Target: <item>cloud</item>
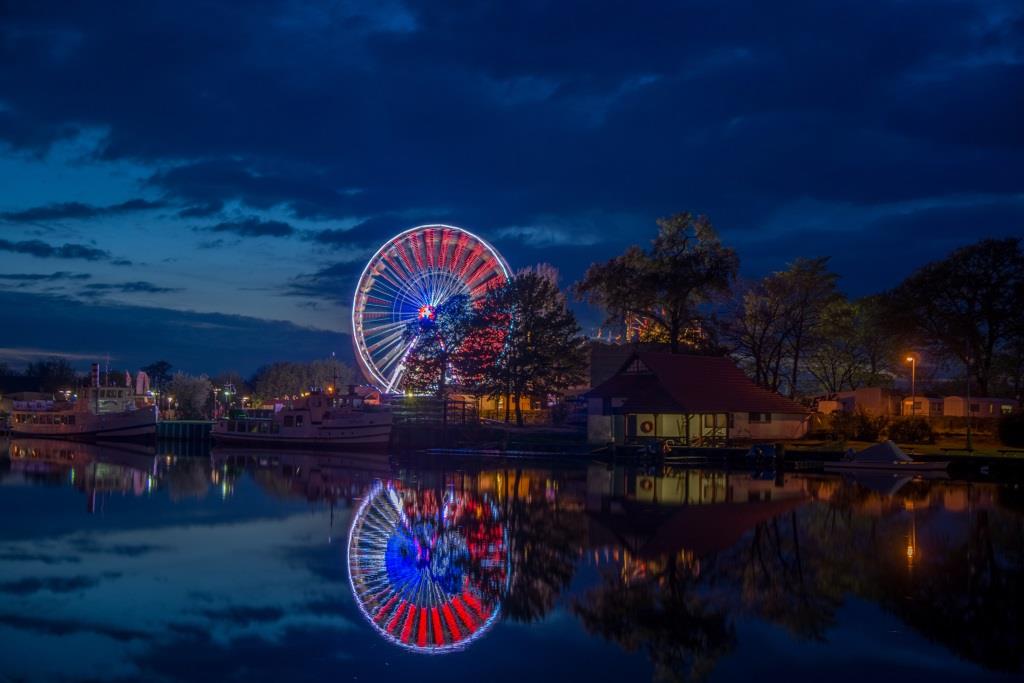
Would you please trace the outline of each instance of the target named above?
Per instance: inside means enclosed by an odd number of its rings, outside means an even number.
[[[182,290],[179,288],[172,288],[159,286],[147,281],[130,281],[132,282],[110,283],[94,283],[86,284],[80,294],[84,296],[98,296],[109,292],[130,293],[168,293]]]
[[[9,562],[36,562],[48,565],[70,563],[81,563],[81,558],[74,555],[55,555],[43,553],[29,552],[14,550],[6,551],[0,551],[0,561]],[[3,352],[10,350],[0,349],[0,358],[4,358]],[[39,356],[37,355],[30,355],[30,360]]]
[[[206,217],[217,214],[223,209],[223,202],[219,201],[210,201],[205,203],[192,205],[183,209],[178,212],[178,216],[182,218],[197,218]]]
[[[104,250],[79,244],[66,243],[59,246],[52,245],[39,240],[31,240],[14,242],[0,238],[0,251],[7,251],[17,253],[26,254],[40,258],[79,259],[91,261],[98,261],[109,260],[111,257],[110,253]]]
[[[33,273],[0,273],[0,280],[6,280],[22,282],[36,282],[66,280],[84,280],[93,277],[89,274],[85,273],[73,273],[66,271],[59,271],[47,274]]]
[[[594,244],[601,241],[600,233],[552,225],[532,225],[530,226],[511,226],[499,229],[495,235],[500,238],[517,239],[530,246],[537,247],[544,247],[560,245],[583,245]]]
[[[283,292],[284,296],[308,298],[318,301],[329,301],[346,306],[351,305],[353,293],[358,279],[365,265],[362,261],[344,261],[325,266],[314,272],[300,275],[290,280]]]
[[[70,577],[27,577],[22,579],[0,583],[0,593],[23,596],[45,591],[52,593],[68,593],[81,591],[98,585],[102,579],[96,577],[82,576],[74,576]]]
[[[200,610],[200,614],[214,621],[223,622],[229,622],[235,625],[242,626],[260,622],[272,622],[281,620],[286,615],[282,609],[275,607],[258,607],[234,605],[225,608]]]
[[[25,5],[7,13],[0,29],[0,56],[20,67],[0,72],[0,136],[13,150],[42,156],[83,129],[104,131],[97,162],[138,164],[143,187],[179,209],[181,226],[237,208],[243,216],[271,210],[286,228],[225,219],[226,234],[301,238],[321,249],[370,247],[407,225],[444,220],[502,240],[502,249],[532,260],[538,247],[570,277],[588,262],[608,258],[619,244],[649,240],[655,218],[684,208],[709,215],[728,241],[777,236],[790,247],[769,265],[759,250],[741,256],[771,269],[799,254],[803,244],[786,240],[787,227],[768,226],[780,210],[801,199],[866,208],[953,194],[1015,195],[1024,191],[1018,168],[1023,139],[1024,73],[1020,3],[901,2],[825,4],[804,0],[778,7],[731,3],[489,3],[468,8],[414,0],[395,6],[308,8],[272,0],[255,10],[215,0],[196,25],[189,3],[154,0],[151,12],[104,17],[75,8],[48,15]],[[874,254],[869,244],[824,228],[814,244],[864,261]],[[340,227],[306,231],[301,219],[341,220]],[[601,216],[628,216],[631,220],[602,223]]]
[[[28,630],[39,634],[51,636],[63,636],[84,633],[90,633],[99,635],[119,641],[148,640],[151,636],[145,632],[126,628],[122,628],[75,619],[51,618],[12,614],[0,614],[0,625],[14,629]]]
[[[140,199],[132,199],[121,203],[104,206],[91,205],[78,202],[70,202],[56,203],[15,211],[0,213],[0,220],[17,223],[31,223],[65,219],[88,219],[155,209],[165,206],[165,202]]]
[[[333,351],[340,359],[351,362],[351,341],[347,335],[301,327],[293,323],[214,313],[200,313],[156,307],[108,304],[92,299],[87,301],[57,296],[0,290],[0,310],[4,311],[4,348],[0,348],[0,357],[20,362],[59,355],[83,362],[103,357],[107,352],[123,367],[142,367],[161,357],[172,363],[176,369],[194,373],[233,370],[248,374],[261,365],[278,360],[302,361],[328,357]],[[145,330],[147,337],[161,340],[158,354],[150,345],[136,343],[141,330]],[[84,353],[83,349],[101,349],[102,353]],[[77,331],[72,337],[64,334],[69,328]]]
[[[296,233],[296,229],[286,222],[275,220],[266,220],[255,216],[251,216],[243,219],[221,222],[207,227],[197,228],[199,230],[214,232],[227,232],[247,237],[260,237],[264,236],[287,237]]]

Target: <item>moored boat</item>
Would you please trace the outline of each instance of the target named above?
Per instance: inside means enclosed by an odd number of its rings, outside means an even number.
[[[109,387],[93,386],[82,389],[77,400],[14,402],[10,423],[11,435],[56,439],[103,440],[123,440],[155,438],[158,408],[144,397],[137,396],[131,387]]]
[[[369,404],[355,393],[337,398],[318,392],[302,398],[266,417],[239,416],[220,419],[214,425],[211,433],[216,445],[279,447],[293,447],[307,449],[357,450],[362,449],[386,449],[390,441],[393,414],[385,407]]]
[[[863,470],[912,472],[943,471],[949,468],[949,461],[919,461],[913,459],[905,453],[891,440],[887,440],[855,453],[848,453],[841,461],[825,463],[824,469],[834,471]]]

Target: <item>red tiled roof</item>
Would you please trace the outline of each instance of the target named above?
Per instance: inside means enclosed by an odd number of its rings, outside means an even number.
[[[624,407],[633,412],[675,411],[684,413],[729,412],[808,413],[808,409],[796,402],[757,386],[729,358],[675,354],[660,352],[641,352],[635,355],[652,374],[632,374],[624,371],[632,364],[633,357],[611,378],[589,392],[586,396],[593,397],[626,399]]]

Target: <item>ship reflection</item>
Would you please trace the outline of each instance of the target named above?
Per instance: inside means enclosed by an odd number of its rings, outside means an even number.
[[[349,572],[352,592],[363,615],[379,634],[396,645],[421,653],[441,653],[461,649],[487,632],[500,616],[500,595],[505,591],[510,576],[507,531],[498,508],[493,499],[456,491],[412,490],[390,483],[376,485],[365,498],[354,517],[349,540]]]
[[[28,438],[11,440],[8,451],[12,472],[16,472],[26,479],[44,483],[68,483],[87,495],[86,511],[93,514],[102,508],[105,494],[118,493],[140,496],[150,493],[156,483],[165,473],[165,461],[157,456],[153,447],[127,443],[114,446],[70,441]]]

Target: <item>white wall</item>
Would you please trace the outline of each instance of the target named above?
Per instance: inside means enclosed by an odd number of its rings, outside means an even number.
[[[800,414],[771,413],[771,423],[749,423],[749,412],[738,412],[733,414],[733,427],[728,431],[731,439],[771,440],[780,439],[799,439],[806,435],[809,425],[809,416]]]

